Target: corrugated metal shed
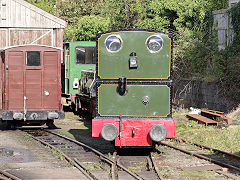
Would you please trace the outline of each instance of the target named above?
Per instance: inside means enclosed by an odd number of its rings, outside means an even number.
[[[0,47],[4,47],[20,45],[29,44],[35,44],[44,45],[62,48],[63,34],[63,29],[66,27],[67,23],[63,20],[27,2],[23,0],[0,0]]]

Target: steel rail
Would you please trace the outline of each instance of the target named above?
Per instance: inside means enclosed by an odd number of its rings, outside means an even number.
[[[95,149],[83,143],[73,139],[67,137],[56,133],[48,130],[43,130],[45,131],[60,137],[68,140],[75,143],[88,149],[97,154],[105,161],[109,163],[110,163],[110,165],[114,164],[114,161],[103,154]],[[117,161],[116,165],[128,173],[136,179],[140,180],[144,179],[143,178],[139,176],[139,175],[134,172],[131,171],[119,163]]]
[[[112,180],[116,180],[117,178],[117,176],[116,172],[117,174],[117,169],[116,165],[117,161],[117,153],[116,150],[113,154],[113,159],[114,163],[112,165],[111,170],[112,176]]]
[[[148,163],[148,168],[149,170],[153,170],[153,161],[151,160],[151,156],[147,156],[146,158]]]
[[[5,176],[5,177],[2,177],[0,176],[0,179],[6,179],[9,180],[9,177],[11,180],[22,180],[19,178],[7,172],[3,171],[3,170],[0,170],[0,175],[2,174],[3,176]],[[6,177],[6,178],[5,177]]]
[[[38,138],[33,136],[30,133],[29,136],[43,144],[50,147],[50,148],[55,150],[59,153],[61,153],[66,160],[72,164],[84,174],[89,180],[93,180],[98,179],[91,174],[89,174],[89,173],[86,169],[81,166],[79,166],[79,164],[75,161],[74,161],[68,156],[63,152],[61,151],[57,148],[56,148],[52,145]]]
[[[203,145],[189,141],[182,138],[175,138],[172,140],[176,140],[180,142],[182,141],[186,143],[192,144],[199,147],[206,149],[211,150],[215,152],[216,152],[226,155],[231,158],[238,160],[240,160],[240,156],[233,154],[223,151],[219,150],[215,148],[213,148]]]
[[[164,179],[160,172],[159,168],[158,168],[156,163],[152,152],[151,151],[150,156],[151,160],[153,164],[153,166],[155,170],[155,171],[157,174],[159,179],[162,180]]]
[[[199,158],[204,159],[208,161],[219,165],[225,167],[235,170],[240,172],[240,168],[224,163],[218,161],[210,158],[203,155],[201,155],[185,150],[174,146],[167,143],[161,142],[158,144],[160,144],[171,147],[171,148],[184,152],[184,153],[192,155]]]

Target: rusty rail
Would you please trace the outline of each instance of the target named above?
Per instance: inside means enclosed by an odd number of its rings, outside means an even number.
[[[9,180],[21,180],[21,179],[9,173],[2,170],[0,170],[0,179],[6,180],[4,179]]]
[[[116,171],[117,173],[117,165],[116,167],[117,161],[117,152],[114,152],[113,154],[113,158],[114,164],[113,162],[111,171],[112,175],[112,180],[116,180],[117,178]]]
[[[55,135],[63,138],[75,143],[88,149],[97,154],[101,157],[101,159],[105,161],[111,165],[114,164],[114,161],[109,158],[100,152],[93,148],[83,143],[67,137],[53,132],[48,130],[45,130],[45,131]],[[122,164],[117,163],[116,165],[128,173],[136,179],[142,180],[143,178],[139,176],[139,175],[133,172],[121,165]]]
[[[74,143],[78,145],[86,148],[90,150],[99,156],[101,160],[105,161],[106,162],[112,166],[115,162],[114,161],[103,154],[95,149],[83,143],[67,137],[56,133],[48,130],[42,130],[44,131],[62,138]],[[41,143],[50,147],[56,150],[63,155],[66,159],[68,161],[71,163],[81,171],[87,178],[92,180],[97,179],[94,175],[89,173],[76,159],[73,160],[61,151],[50,144],[43,141],[31,135],[30,135],[32,138],[36,140],[41,142]],[[122,169],[136,179],[140,180],[144,179],[141,177],[137,174],[131,171],[120,164],[116,163],[117,166]]]
[[[229,168],[230,169],[235,170],[240,172],[240,168],[224,163],[221,162],[210,158],[203,155],[201,155],[191,152],[187,150],[182,149],[169,144],[168,143],[160,142],[160,144],[167,146],[180,151],[190,155],[193,155],[194,156],[208,161],[219,165],[223,167]]]
[[[81,166],[80,167],[78,163],[74,161],[68,156],[63,152],[56,148],[50,144],[46,142],[41,140],[41,139],[35,137],[30,134],[28,135],[30,136],[37,141],[38,141],[44,145],[50,147],[50,148],[55,150],[59,153],[61,153],[66,160],[70,163],[72,164],[84,174],[88,179],[93,180],[98,179],[91,174],[91,176],[84,167],[83,169]]]
[[[184,142],[190,144],[192,144],[201,148],[202,148],[214,151],[215,152],[216,152],[226,155],[230,158],[237,160],[240,160],[240,156],[233,154],[223,151],[219,150],[215,148],[213,148],[203,145],[189,141],[182,138],[176,138],[172,140],[176,140],[180,142]]]
[[[156,164],[155,159],[152,152],[151,151],[150,157],[152,161],[155,171],[157,174],[159,179],[162,180],[164,179],[160,172],[160,171]]]

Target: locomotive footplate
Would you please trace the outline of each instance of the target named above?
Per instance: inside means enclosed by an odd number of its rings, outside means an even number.
[[[121,146],[119,147],[130,146],[151,146],[153,145],[153,141],[152,139],[154,135],[165,138],[171,138],[175,137],[175,121],[171,119],[165,120],[144,119],[138,120],[140,119],[133,120],[135,119],[101,119],[97,118],[92,120],[92,137],[103,137],[106,141],[108,137],[110,141],[111,140],[115,140],[115,146]],[[163,131],[161,130],[158,132],[155,127],[156,125],[158,126],[162,126],[166,129]],[[152,133],[153,134],[151,137],[151,131],[155,131],[153,130],[157,131]],[[116,136],[115,139],[110,139],[114,138],[114,134]],[[166,132],[165,137],[164,136],[164,132],[165,134]]]

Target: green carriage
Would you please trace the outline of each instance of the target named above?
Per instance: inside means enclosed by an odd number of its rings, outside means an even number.
[[[75,98],[77,93],[78,95],[79,91],[79,87],[81,79],[81,71],[83,70],[87,70],[91,69],[95,70],[96,58],[96,43],[94,42],[81,41],[77,42],[68,42],[64,43],[64,61],[63,65],[62,70],[65,74],[62,74],[64,80],[62,84],[62,102],[63,106],[69,106],[73,108],[74,110],[75,106]]]

